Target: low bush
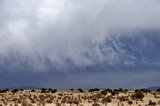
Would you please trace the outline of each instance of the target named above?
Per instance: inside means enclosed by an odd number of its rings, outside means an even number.
[[[78,92],[82,92],[84,91],[80,88],[76,90],[80,91]]]
[[[136,91],[135,92],[131,97],[133,99],[138,99],[142,100],[144,97],[144,95],[142,91],[140,90]]]
[[[46,88],[42,88],[41,91],[41,93],[47,93],[47,89]]]
[[[113,96],[115,96],[117,93],[118,92],[112,91],[111,94]]]
[[[152,90],[146,89],[139,89],[144,93],[150,93],[151,91]]]
[[[160,92],[160,89],[155,90],[158,92]]]
[[[57,89],[53,89],[52,88],[51,93],[56,93],[57,91]]]
[[[73,87],[72,89],[71,87],[70,91],[74,91]]]
[[[32,88],[31,92],[35,92],[34,88],[33,90]]]
[[[93,103],[95,104],[92,104],[92,106],[99,106],[101,105],[97,103]]]
[[[128,104],[131,105],[134,103],[132,101],[128,101]]]
[[[10,92],[15,93],[19,91],[18,89],[15,89]]]
[[[148,105],[153,106],[157,105],[155,104],[157,103],[150,100],[148,104]]]
[[[8,89],[2,89],[4,90],[0,90],[0,93],[5,93],[10,90]]]
[[[97,88],[94,88],[92,89],[87,90],[90,92],[101,91]]]
[[[104,90],[100,92],[102,93],[100,94],[107,95],[107,91],[105,90]]]
[[[108,91],[106,92],[112,92],[112,89],[108,89],[110,88],[104,90]]]
[[[117,89],[114,89],[115,92],[123,92],[123,89],[121,88]]]

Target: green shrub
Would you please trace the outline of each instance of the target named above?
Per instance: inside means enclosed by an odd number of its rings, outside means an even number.
[[[131,98],[134,99],[140,99],[140,100],[144,98],[144,95],[142,91],[140,90],[137,91],[136,90],[134,94],[133,94]]]
[[[151,91],[152,90],[146,89],[139,89],[144,93],[150,93]]]
[[[18,89],[15,89],[10,92],[15,93],[19,91]]]
[[[158,92],[160,92],[160,89],[155,90]]]
[[[105,90],[104,90],[100,92],[102,93],[100,94],[107,95],[107,91]]]
[[[20,89],[20,91],[23,91],[23,89]]]
[[[53,89],[52,88],[51,93],[56,93],[57,91],[57,89]]]
[[[115,92],[123,92],[123,89],[121,88],[117,89],[114,89]]]
[[[80,88],[76,90],[80,91],[78,92],[82,92],[84,91]]]
[[[117,94],[115,91],[112,91],[111,94],[113,96]]]
[[[92,88],[94,89],[89,89],[89,92],[101,91],[97,88]]]
[[[46,93],[47,88],[46,90],[46,88],[42,88],[41,91],[41,93]]]
[[[5,93],[10,90],[8,89],[2,89],[4,90],[0,90],[0,93]]]
[[[112,100],[109,96],[108,97],[104,97],[101,102],[105,104],[106,103],[110,103]]]
[[[31,92],[35,92],[34,88],[33,90],[32,88]]]
[[[53,89],[49,88],[48,91],[51,91]]]
[[[109,89],[104,89],[108,92],[112,92],[112,90],[108,88]]]

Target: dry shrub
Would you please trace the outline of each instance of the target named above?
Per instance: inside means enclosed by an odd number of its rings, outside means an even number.
[[[124,96],[119,97],[117,98],[122,102],[129,101],[128,97]]]
[[[45,96],[43,95],[39,95],[40,102],[44,101],[45,100]]]
[[[65,104],[67,101],[66,97],[65,99],[64,97],[61,101],[62,104]]]
[[[52,103],[52,100],[51,99],[47,99],[46,102],[47,103]]]
[[[45,106],[45,102],[43,101],[41,102],[42,106]]]
[[[101,105],[97,103],[93,103],[95,104],[92,104],[92,106],[99,106]]]
[[[63,94],[61,93],[57,94],[60,96],[63,96]]]
[[[124,106],[123,102],[122,104],[121,102],[121,106]]]
[[[80,100],[76,99],[77,100],[73,100],[73,103],[77,105],[80,103]]]
[[[135,93],[130,97],[134,100],[139,100],[137,99],[142,100],[144,97],[144,95],[142,91],[138,90],[139,91],[135,91]]]
[[[104,97],[101,102],[104,104],[110,103],[112,100],[109,96],[108,97]]]
[[[35,99],[31,99],[31,103],[36,103],[36,100]]]
[[[158,105],[160,105],[160,99],[158,102]]]
[[[128,104],[131,105],[134,103],[132,101],[128,101]]]
[[[7,106],[7,102],[5,101],[3,101],[3,104],[6,106]]]
[[[155,106],[156,104],[156,102],[153,102],[151,99],[148,104],[148,105]]]
[[[61,106],[61,103],[58,103],[57,101],[56,106]]]
[[[72,100],[68,100],[67,102],[68,104],[72,104],[74,102]]]
[[[28,102],[25,100],[24,99],[21,103],[21,106],[28,106]]]

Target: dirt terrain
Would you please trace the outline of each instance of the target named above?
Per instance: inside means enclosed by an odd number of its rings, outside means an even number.
[[[18,90],[19,89],[11,90],[6,89],[4,90],[0,90],[0,106],[160,106],[160,93],[157,89],[157,91],[152,91],[144,89],[140,90],[129,90],[117,89],[113,90],[109,89],[102,90],[98,89],[94,89],[84,90],[80,89],[76,90],[72,89],[68,90],[45,89],[44,88],[40,90],[22,90],[24,89]]]

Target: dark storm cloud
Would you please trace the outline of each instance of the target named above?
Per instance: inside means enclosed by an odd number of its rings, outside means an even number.
[[[36,76],[37,81],[41,83],[40,78],[35,74],[39,71],[41,76],[46,73],[56,73],[60,71],[60,75],[67,74],[66,80],[71,81],[71,80],[69,75],[76,70],[82,71],[87,73],[89,70],[97,71],[96,66],[101,67],[104,72],[108,72],[107,69],[111,71],[110,76],[112,72],[120,72],[124,73],[123,70],[134,70],[136,66],[136,70],[144,72],[147,70],[153,71],[153,77],[147,77],[155,79],[155,83],[160,80],[154,73],[159,72],[160,60],[160,49],[159,45],[160,37],[160,0],[93,0],[35,0],[0,0],[0,70],[3,74],[2,75],[9,73],[20,72],[21,74],[14,73],[10,78],[13,79],[17,76],[25,76],[25,74],[32,77]],[[53,78],[46,79],[48,76],[44,76],[44,82],[48,82]],[[29,79],[17,83],[21,84],[25,82],[29,84],[30,80]],[[96,74],[91,76],[90,81],[95,79]],[[70,85],[74,85],[77,82],[74,82]],[[99,76],[103,75],[97,72]],[[120,78],[124,75],[120,74]],[[145,76],[141,75],[142,79]],[[2,77],[3,81],[6,78]],[[61,76],[54,76],[58,78]],[[17,77],[16,80],[21,79]],[[149,68],[143,68],[147,66]],[[85,74],[81,75],[85,77]]]

